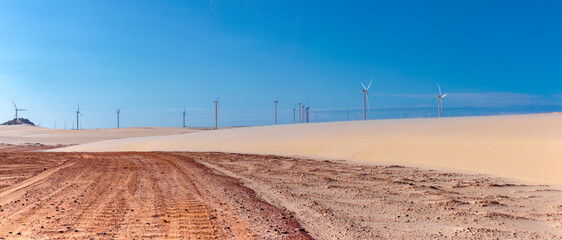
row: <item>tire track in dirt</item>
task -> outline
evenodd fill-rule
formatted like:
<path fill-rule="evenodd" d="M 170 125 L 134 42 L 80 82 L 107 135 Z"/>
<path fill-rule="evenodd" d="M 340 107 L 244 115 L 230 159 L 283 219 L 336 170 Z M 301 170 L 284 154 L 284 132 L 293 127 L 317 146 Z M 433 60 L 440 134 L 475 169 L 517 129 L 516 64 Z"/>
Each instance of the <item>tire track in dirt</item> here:
<path fill-rule="evenodd" d="M 73 163 L 69 163 L 62 166 L 57 167 L 53 169 L 50 169 L 45 171 L 40 174 L 30 178 L 22 182 L 12 186 L 5 188 L 0 191 L 0 200 L 1 198 L 0 204 L 4 204 L 6 201 L 10 201 L 12 199 L 5 197 L 10 194 L 14 195 L 13 193 L 24 188 L 40 182 L 43 181 L 51 175 L 56 172 L 62 169 L 70 166 L 74 164 Z"/>
<path fill-rule="evenodd" d="M 281 209 L 275 206 L 258 196 L 254 190 L 247 187 L 237 179 L 215 170 L 207 167 L 200 162 L 201 159 L 196 159 L 199 154 L 195 153 L 169 153 L 166 155 L 159 155 L 167 158 L 169 162 L 174 163 L 188 175 L 197 175 L 201 178 L 191 178 L 195 186 L 203 186 L 202 182 L 207 182 L 212 183 L 212 189 L 218 189 L 223 191 L 206 191 L 206 188 L 201 188 L 202 196 L 207 196 L 208 202 L 220 203 L 213 208 L 228 212 L 234 211 L 234 216 L 241 216 L 237 219 L 233 219 L 232 222 L 244 221 L 251 222 L 250 230 L 256 234 L 261 238 L 278 239 L 310 239 L 312 238 L 296 219 L 291 212 L 283 208 Z M 230 206 L 230 209 L 224 209 L 220 206 Z"/>
<path fill-rule="evenodd" d="M 225 177 L 185 156 L 166 153 L 101 153 L 97 154 L 67 153 L 26 153 L 22 155 L 9 155 L 20 162 L 28 165 L 27 158 L 36 160 L 46 158 L 56 159 L 56 163 L 44 161 L 45 166 L 60 165 L 40 173 L 34 172 L 26 173 L 20 182 L 0 190 L 0 238 L 10 238 L 31 239 L 35 238 L 64 239 L 225 239 L 276 238 L 294 238 L 305 239 L 311 237 L 298 231 L 275 232 L 267 230 L 269 226 L 257 226 L 243 209 L 267 205 L 264 201 L 249 195 L 252 191 L 243 187 L 236 179 Z M 290 229 L 295 227 L 286 224 L 288 218 L 280 218 L 271 218 L 269 223 L 280 229 Z M 268 214 L 256 208 L 251 217 L 267 218 Z M 17 168 L 0 161 L 0 168 L 11 169 L 17 174 Z M 270 206 L 272 211 L 286 216 L 291 216 L 283 211 Z M 226 194 L 225 189 L 238 189 Z M 236 202 L 240 196 L 244 201 Z"/>

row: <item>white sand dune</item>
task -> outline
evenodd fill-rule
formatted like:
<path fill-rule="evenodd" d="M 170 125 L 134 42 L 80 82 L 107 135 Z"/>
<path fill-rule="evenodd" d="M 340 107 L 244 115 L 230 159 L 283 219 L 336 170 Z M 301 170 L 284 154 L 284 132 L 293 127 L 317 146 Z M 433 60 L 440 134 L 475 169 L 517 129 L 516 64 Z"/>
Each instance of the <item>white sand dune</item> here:
<path fill-rule="evenodd" d="M 71 130 L 53 129 L 21 125 L 16 125 L 8 126 L 0 125 L 0 143 L 16 144 L 31 143 L 39 143 L 47 145 L 70 144 L 80 144 L 105 140 L 129 138 L 147 136 L 154 136 L 173 135 L 200 131 L 198 129 L 182 128 L 147 127 L 140 128 L 100 129 Z"/>
<path fill-rule="evenodd" d="M 96 142 L 59 149 L 57 151 L 188 151 L 216 151 L 307 156 L 324 159 L 343 159 L 382 163 L 409 165 L 486 174 L 515 179 L 529 183 L 562 185 L 562 114 L 538 114 L 534 115 L 499 116 L 428 119 L 381 120 L 287 125 L 240 128 L 215 131 L 206 131 L 189 134 L 154 137 L 146 137 Z"/>

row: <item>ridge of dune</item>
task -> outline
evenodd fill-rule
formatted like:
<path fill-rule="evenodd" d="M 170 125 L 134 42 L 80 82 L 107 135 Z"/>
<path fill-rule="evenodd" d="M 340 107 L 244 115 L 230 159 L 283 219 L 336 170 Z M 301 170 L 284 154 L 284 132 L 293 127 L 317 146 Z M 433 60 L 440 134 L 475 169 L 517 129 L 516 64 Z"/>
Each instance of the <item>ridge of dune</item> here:
<path fill-rule="evenodd" d="M 295 155 L 326 159 L 342 159 L 366 162 L 411 165 L 471 172 L 515 179 L 528 183 L 562 185 L 562 118 L 562 114 L 535 114 L 529 115 L 466 117 L 435 119 L 412 119 L 359 121 L 251 127 L 199 132 L 188 134 L 153 137 L 143 137 L 95 142 L 58 149 L 53 151 L 76 152 L 147 151 L 211 151 L 287 155 Z"/>

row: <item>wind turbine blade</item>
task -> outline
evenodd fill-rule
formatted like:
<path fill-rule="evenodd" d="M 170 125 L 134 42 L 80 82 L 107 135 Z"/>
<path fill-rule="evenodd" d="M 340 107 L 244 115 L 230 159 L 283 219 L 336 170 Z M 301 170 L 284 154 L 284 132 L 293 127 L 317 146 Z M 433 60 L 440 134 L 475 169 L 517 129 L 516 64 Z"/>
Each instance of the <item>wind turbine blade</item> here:
<path fill-rule="evenodd" d="M 367 89 L 363 83 L 361 81 L 361 84 L 366 91 Z"/>
<path fill-rule="evenodd" d="M 442 97 L 444 97 L 448 95 L 449 94 L 446 94 L 442 95 Z"/>
<path fill-rule="evenodd" d="M 15 108 L 16 110 L 17 108 L 17 107 L 14 101 L 12 99 L 13 104 Z"/>
<path fill-rule="evenodd" d="M 439 90 L 439 95 L 441 96 L 442 95 L 439 83 L 437 81 L 437 83 Z"/>
<path fill-rule="evenodd" d="M 367 106 L 367 111 L 369 111 L 370 105 L 369 98 L 368 94 L 366 94 Z"/>
<path fill-rule="evenodd" d="M 371 80 L 366 90 L 370 90 L 369 89 L 372 83 L 372 78 Z"/>

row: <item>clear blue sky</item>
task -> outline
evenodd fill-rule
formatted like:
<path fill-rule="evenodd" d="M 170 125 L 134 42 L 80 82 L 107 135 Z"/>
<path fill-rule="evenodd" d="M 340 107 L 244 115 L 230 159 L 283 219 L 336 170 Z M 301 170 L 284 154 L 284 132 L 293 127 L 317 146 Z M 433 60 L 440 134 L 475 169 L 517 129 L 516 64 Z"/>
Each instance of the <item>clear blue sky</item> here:
<path fill-rule="evenodd" d="M 76 103 L 80 100 L 84 128 L 115 127 L 115 108 L 122 106 L 122 126 L 180 126 L 183 105 L 188 109 L 188 125 L 211 127 L 214 123 L 214 98 L 220 97 L 220 126 L 273 124 L 273 100 L 279 98 L 279 123 L 292 123 L 292 108 L 301 100 L 318 112 L 320 122 L 346 120 L 347 107 L 360 114 L 362 106 L 361 82 L 367 82 L 372 78 L 370 119 L 398 117 L 436 117 L 436 81 L 449 95 L 444 100 L 444 116 L 562 111 L 562 3 L 558 1 L 368 1 L 352 3 L 345 1 L 0 1 L 0 121 L 9 120 L 15 115 L 10 99 L 28 110 L 20 115 L 46 127 L 72 125 Z"/>

